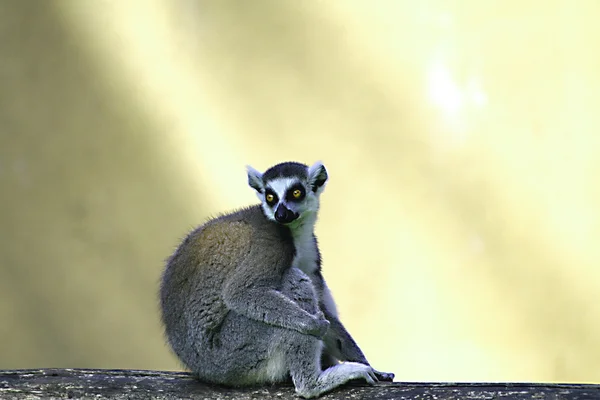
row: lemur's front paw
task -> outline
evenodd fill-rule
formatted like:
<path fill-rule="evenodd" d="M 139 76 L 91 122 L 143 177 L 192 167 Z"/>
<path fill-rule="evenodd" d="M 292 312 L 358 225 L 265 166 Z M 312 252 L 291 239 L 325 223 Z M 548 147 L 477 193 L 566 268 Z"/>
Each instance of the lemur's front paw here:
<path fill-rule="evenodd" d="M 387 381 L 391 382 L 394 380 L 395 374 L 393 373 L 382 372 L 375 370 L 373 370 L 376 376 L 379 381 Z"/>

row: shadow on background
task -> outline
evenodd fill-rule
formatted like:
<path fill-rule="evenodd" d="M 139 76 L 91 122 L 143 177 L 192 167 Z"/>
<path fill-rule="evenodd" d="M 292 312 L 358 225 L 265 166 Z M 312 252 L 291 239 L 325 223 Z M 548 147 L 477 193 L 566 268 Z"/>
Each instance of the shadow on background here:
<path fill-rule="evenodd" d="M 331 174 L 317 231 L 321 239 L 325 272 L 347 325 L 377 369 L 395 371 L 399 380 L 547 380 L 600 382 L 600 307 L 598 303 L 600 250 L 593 239 L 600 237 L 599 153 L 600 57 L 589 49 L 600 48 L 599 5 L 595 2 L 501 2 L 492 7 L 471 0 L 459 3 L 380 1 L 377 7 L 358 1 L 339 3 L 154 1 L 101 2 L 23 0 L 0 2 L 0 368 L 77 367 L 176 369 L 180 367 L 165 345 L 158 319 L 157 286 L 164 260 L 187 231 L 210 215 L 254 202 L 252 190 L 246 187 L 245 163 L 262 170 L 282 160 L 324 161 Z"/>

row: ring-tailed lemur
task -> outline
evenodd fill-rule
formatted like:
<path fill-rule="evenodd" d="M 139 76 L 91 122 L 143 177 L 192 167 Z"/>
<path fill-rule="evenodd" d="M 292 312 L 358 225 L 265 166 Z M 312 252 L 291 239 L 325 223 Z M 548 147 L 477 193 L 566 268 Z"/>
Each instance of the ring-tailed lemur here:
<path fill-rule="evenodd" d="M 350 380 L 363 379 L 372 384 L 378 380 L 393 380 L 394 374 L 376 371 L 371 367 L 360 349 L 339 320 L 335 304 L 321 273 L 321 258 L 314 230 L 320 197 L 328 177 L 324 164 L 316 163 L 310 167 L 297 162 L 285 162 L 272 167 L 263 174 L 251 167 L 247 169 L 249 185 L 256 191 L 261 203 L 208 221 L 188 235 L 169 259 L 162 277 L 160 292 L 162 315 L 168 341 L 179 358 L 203 381 L 227 385 L 238 386 L 285 381 L 291 378 L 299 395 L 303 397 L 316 397 Z"/>

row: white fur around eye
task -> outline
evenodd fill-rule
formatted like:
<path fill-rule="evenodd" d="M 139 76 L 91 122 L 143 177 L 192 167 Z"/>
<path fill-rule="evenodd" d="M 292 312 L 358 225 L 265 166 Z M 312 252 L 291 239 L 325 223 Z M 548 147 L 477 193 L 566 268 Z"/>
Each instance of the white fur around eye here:
<path fill-rule="evenodd" d="M 285 195 L 290 186 L 297 182 L 297 179 L 293 178 L 277 178 L 267 183 L 267 187 L 270 187 L 277 195 L 280 201 L 285 198 Z"/>

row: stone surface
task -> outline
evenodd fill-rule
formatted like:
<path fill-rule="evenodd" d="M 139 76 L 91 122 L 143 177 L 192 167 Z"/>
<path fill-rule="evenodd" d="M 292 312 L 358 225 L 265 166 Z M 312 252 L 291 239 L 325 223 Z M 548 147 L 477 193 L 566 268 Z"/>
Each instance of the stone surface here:
<path fill-rule="evenodd" d="M 212 399 L 218 400 L 275 399 L 281 400 L 297 398 L 291 385 L 282 385 L 248 388 L 227 388 L 200 383 L 189 373 L 179 372 L 128 370 L 59 369 L 33 369 L 29 370 L 10 370 L 0 371 L 0 399 L 88 398 L 101 399 Z M 420 399 L 452 400 L 501 399 L 505 400 L 528 399 L 553 400 L 600 399 L 600 385 L 566 384 L 488 383 L 396 383 L 371 386 L 351 384 L 323 396 L 322 399 L 342 399 L 397 400 Z"/>

